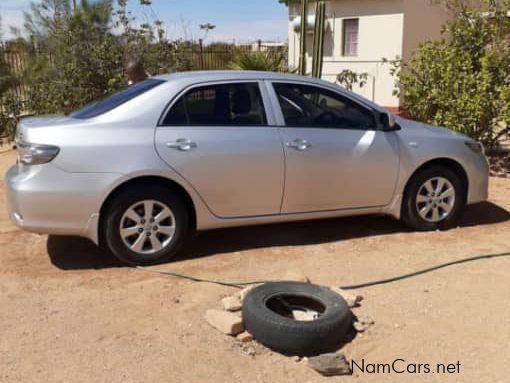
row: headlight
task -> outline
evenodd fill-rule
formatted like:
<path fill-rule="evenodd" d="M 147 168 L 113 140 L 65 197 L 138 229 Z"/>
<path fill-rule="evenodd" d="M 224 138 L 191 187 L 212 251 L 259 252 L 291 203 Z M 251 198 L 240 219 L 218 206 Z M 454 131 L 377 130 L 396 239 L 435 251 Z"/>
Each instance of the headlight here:
<path fill-rule="evenodd" d="M 23 142 L 17 142 L 16 146 L 17 146 L 18 161 L 25 165 L 34 165 L 47 163 L 54 159 L 58 154 L 60 149 L 58 147 L 50 145 L 32 144 L 27 143 Z"/>
<path fill-rule="evenodd" d="M 483 154 L 485 153 L 485 151 L 484 147 L 480 142 L 472 141 L 465 141 L 466 146 L 476 153 Z"/>

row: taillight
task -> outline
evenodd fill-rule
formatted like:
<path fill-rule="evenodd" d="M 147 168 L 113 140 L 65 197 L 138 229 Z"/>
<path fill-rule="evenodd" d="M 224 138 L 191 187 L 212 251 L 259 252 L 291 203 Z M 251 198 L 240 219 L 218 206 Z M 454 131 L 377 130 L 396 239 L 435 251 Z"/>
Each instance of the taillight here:
<path fill-rule="evenodd" d="M 58 154 L 60 150 L 58 147 L 50 145 L 36 144 L 32 144 L 24 142 L 17 142 L 16 146 L 17 146 L 18 161 L 25 165 L 34 165 L 47 163 L 53 160 Z"/>

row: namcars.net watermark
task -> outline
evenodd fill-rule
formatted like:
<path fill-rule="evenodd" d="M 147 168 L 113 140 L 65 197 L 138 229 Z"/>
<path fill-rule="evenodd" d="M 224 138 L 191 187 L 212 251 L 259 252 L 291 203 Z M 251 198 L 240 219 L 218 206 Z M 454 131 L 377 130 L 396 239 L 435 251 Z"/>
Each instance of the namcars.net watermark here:
<path fill-rule="evenodd" d="M 375 363 L 369 362 L 363 359 L 357 361 L 353 360 L 351 362 L 351 369 L 352 373 L 375 374 L 461 374 L 461 362 L 459 361 L 451 363 L 419 363 L 406 361 L 406 359 L 398 358 L 390 362 L 384 363 Z"/>

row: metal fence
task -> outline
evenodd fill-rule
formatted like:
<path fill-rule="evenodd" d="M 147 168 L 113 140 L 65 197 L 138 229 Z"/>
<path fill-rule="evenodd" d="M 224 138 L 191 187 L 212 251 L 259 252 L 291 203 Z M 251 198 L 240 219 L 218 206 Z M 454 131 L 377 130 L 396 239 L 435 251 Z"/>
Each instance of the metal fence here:
<path fill-rule="evenodd" d="M 24 100 L 27 93 L 27 87 L 24 74 L 25 73 L 26 65 L 27 53 L 22 50 L 7 47 L 0 42 L 0 60 L 3 60 L 7 65 L 10 71 L 17 80 L 14 84 L 12 90 L 16 95 L 19 100 Z"/>
<path fill-rule="evenodd" d="M 232 43 L 213 43 L 208 45 L 199 40 L 179 49 L 174 52 L 175 62 L 179 58 L 190 63 L 189 67 L 193 70 L 215 70 L 228 69 L 231 65 L 237 55 L 241 53 L 252 53 L 262 51 L 267 51 L 282 54 L 286 57 L 287 47 L 285 44 L 270 43 L 265 43 L 261 41 L 240 44 Z M 15 75 L 17 82 L 14 86 L 13 90 L 21 101 L 25 101 L 28 88 L 27 88 L 25 72 L 27 60 L 27 53 L 21 49 L 0 43 L 0 60 L 3 59 L 10 69 L 11 73 Z"/>

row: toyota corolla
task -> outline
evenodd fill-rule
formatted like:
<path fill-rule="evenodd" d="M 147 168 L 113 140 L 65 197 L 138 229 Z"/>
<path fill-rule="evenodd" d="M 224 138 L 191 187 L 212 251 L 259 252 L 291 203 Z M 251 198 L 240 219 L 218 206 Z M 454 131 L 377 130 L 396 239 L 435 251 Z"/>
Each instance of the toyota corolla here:
<path fill-rule="evenodd" d="M 40 233 L 83 236 L 106 246 L 120 259 L 131 264 L 149 264 L 167 261 L 174 256 L 190 232 L 225 227 L 368 214 L 388 214 L 419 230 L 435 230 L 453 226 L 465 206 L 486 200 L 488 191 L 488 166 L 481 144 L 459 133 L 394 116 L 375 104 L 334 84 L 314 79 L 285 74 L 253 72 L 215 71 L 181 73 L 153 77 L 67 116 L 26 118 L 20 122 L 16 135 L 18 160 L 6 176 L 9 215 L 14 223 L 25 230 Z"/>

